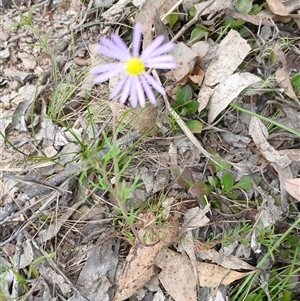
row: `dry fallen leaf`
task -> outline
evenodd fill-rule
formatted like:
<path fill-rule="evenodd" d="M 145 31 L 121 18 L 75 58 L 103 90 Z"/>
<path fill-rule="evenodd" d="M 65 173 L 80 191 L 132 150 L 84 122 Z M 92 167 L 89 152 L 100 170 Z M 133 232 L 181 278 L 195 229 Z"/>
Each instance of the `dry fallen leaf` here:
<path fill-rule="evenodd" d="M 285 179 L 286 189 L 288 193 L 298 201 L 300 202 L 300 178 L 295 178 L 297 179 Z"/>
<path fill-rule="evenodd" d="M 170 250 L 171 249 L 163 249 L 159 254 L 156 259 L 156 263 L 162 270 L 159 275 L 159 279 L 162 284 L 164 288 L 172 297 L 176 301 L 197 301 L 197 290 L 196 292 L 197 283 L 190 260 L 185 254 L 180 254 Z"/>
<path fill-rule="evenodd" d="M 286 16 L 289 15 L 289 14 L 284 5 L 282 1 L 283 0 L 267 0 L 267 3 L 270 10 L 272 12 L 276 15 L 282 16 Z"/>
<path fill-rule="evenodd" d="M 283 150 L 278 150 L 279 154 L 283 155 L 287 155 L 290 159 L 291 161 L 300 162 L 300 154 L 299 149 L 287 149 Z"/>
<path fill-rule="evenodd" d="M 268 132 L 265 126 L 262 122 L 261 120 L 256 117 L 251 117 L 250 122 L 249 129 L 249 133 L 261 154 L 270 162 L 278 164 L 279 167 L 283 169 L 287 167 L 291 162 L 291 160 L 285 155 L 281 156 L 278 152 L 278 151 L 274 149 L 275 148 L 271 146 L 267 140 L 268 136 Z"/>
<path fill-rule="evenodd" d="M 116 301 L 122 301 L 132 296 L 139 289 L 147 283 L 155 273 L 155 259 L 160 250 L 171 243 L 178 235 L 178 224 L 176 219 L 170 216 L 169 219 L 158 226 L 153 226 L 153 228 L 147 228 L 139 231 L 139 236 L 145 238 L 147 246 L 143 245 L 138 241 L 133 245 L 126 259 L 125 267 L 122 275 L 119 280 L 117 292 L 113 300 Z"/>
<path fill-rule="evenodd" d="M 206 72 L 204 82 L 198 96 L 199 107 L 198 111 L 201 112 L 207 105 L 214 90 L 211 86 L 221 83 L 227 79 L 237 68 L 249 52 L 251 48 L 245 39 L 242 38 L 237 31 L 231 30 L 227 35 L 222 41 L 219 46 L 216 52 L 216 58 L 212 60 Z"/>
<path fill-rule="evenodd" d="M 196 241 L 195 246 L 195 252 L 197 256 L 197 258 L 201 258 L 203 260 L 208 260 L 217 264 L 225 268 L 229 268 L 237 270 L 243 269 L 246 270 L 254 270 L 255 268 L 244 261 L 235 256 L 231 255 L 227 256 L 213 249 L 203 249 L 201 245 L 200 244 L 200 248 L 196 247 L 199 245 Z"/>
<path fill-rule="evenodd" d="M 214 88 L 214 92 L 210 100 L 208 108 L 209 108 L 208 119 L 208 123 L 212 123 L 217 117 L 240 93 L 242 91 L 249 86 L 261 81 L 259 77 L 253 74 L 246 72 L 241 73 L 236 73 L 230 76 L 224 81 L 218 85 Z"/>
<path fill-rule="evenodd" d="M 196 62 L 197 54 L 183 43 L 181 42 L 177 43 L 171 53 L 174 57 L 177 67 L 171 71 L 176 81 L 186 82 L 188 79 L 188 77 L 193 70 Z"/>
<path fill-rule="evenodd" d="M 225 9 L 231 6 L 233 2 L 232 0 L 218 0 L 214 1 L 211 5 L 207 6 L 210 2 L 210 0 L 207 1 L 201 1 L 201 3 L 195 4 L 196 14 L 199 12 L 201 12 L 200 16 L 205 15 L 212 13 L 217 12 L 221 10 Z"/>
<path fill-rule="evenodd" d="M 158 255 L 156 259 L 156 263 L 163 271 L 159 274 L 159 278 L 165 288 L 176 301 L 189 300 L 196 300 L 198 299 L 177 298 L 186 292 L 186 287 L 191 287 L 190 290 L 194 286 L 196 281 L 194 276 L 191 264 L 187 256 L 182 254 L 179 254 L 169 249 L 165 248 Z M 235 281 L 255 272 L 256 271 L 247 272 L 245 273 L 233 271 L 217 265 L 201 262 L 197 262 L 197 267 L 200 286 L 214 288 L 221 284 L 228 285 Z M 184 276 L 184 280 L 180 284 L 181 274 L 188 273 Z M 190 297 L 194 296 L 190 292 Z M 189 279 L 189 281 L 185 280 Z"/>
<path fill-rule="evenodd" d="M 284 93 L 294 100 L 300 104 L 299 100 L 296 94 L 295 93 L 290 81 L 288 69 L 287 71 L 287 64 L 284 52 L 281 50 L 281 46 L 277 43 L 275 43 L 273 49 L 276 59 L 282 63 L 282 67 L 278 68 L 276 72 L 276 80 L 278 84 L 278 86 L 284 89 Z"/>

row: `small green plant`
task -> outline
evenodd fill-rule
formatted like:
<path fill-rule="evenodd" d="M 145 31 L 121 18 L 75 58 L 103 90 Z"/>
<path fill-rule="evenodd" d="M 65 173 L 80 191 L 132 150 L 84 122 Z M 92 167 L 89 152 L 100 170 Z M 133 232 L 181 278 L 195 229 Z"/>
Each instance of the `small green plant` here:
<path fill-rule="evenodd" d="M 173 13 L 169 14 L 166 18 L 167 21 L 171 29 L 172 29 L 174 25 L 175 25 L 178 20 L 179 15 L 177 14 L 179 13 Z"/>
<path fill-rule="evenodd" d="M 37 5 L 34 5 L 29 9 L 28 14 L 27 16 L 26 16 L 19 11 L 18 14 L 20 20 L 21 21 L 10 24 L 10 28 L 26 26 L 31 26 L 32 24 L 34 10 L 36 9 Z"/>
<path fill-rule="evenodd" d="M 297 96 L 300 92 L 300 73 L 296 74 L 291 78 L 291 83 L 293 87 L 296 94 Z"/>
<path fill-rule="evenodd" d="M 198 109 L 198 101 L 193 98 L 193 93 L 192 88 L 188 85 L 181 87 L 177 87 L 176 94 L 176 100 L 172 105 L 172 106 L 176 113 L 183 117 L 187 117 L 192 115 L 196 113 Z M 185 122 L 186 124 L 193 133 L 201 133 L 202 129 L 202 123 L 198 120 L 186 120 Z M 171 119 L 171 122 L 175 128 L 176 129 L 180 128 L 177 125 L 176 120 Z"/>

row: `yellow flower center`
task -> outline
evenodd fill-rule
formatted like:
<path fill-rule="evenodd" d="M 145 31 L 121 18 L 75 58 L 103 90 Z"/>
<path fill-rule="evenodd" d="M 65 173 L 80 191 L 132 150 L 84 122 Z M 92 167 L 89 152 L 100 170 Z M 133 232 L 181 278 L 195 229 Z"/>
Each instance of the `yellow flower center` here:
<path fill-rule="evenodd" d="M 142 73 L 145 72 L 145 67 L 141 59 L 134 57 L 133 57 L 129 59 L 125 62 L 125 71 L 130 75 L 137 76 Z"/>

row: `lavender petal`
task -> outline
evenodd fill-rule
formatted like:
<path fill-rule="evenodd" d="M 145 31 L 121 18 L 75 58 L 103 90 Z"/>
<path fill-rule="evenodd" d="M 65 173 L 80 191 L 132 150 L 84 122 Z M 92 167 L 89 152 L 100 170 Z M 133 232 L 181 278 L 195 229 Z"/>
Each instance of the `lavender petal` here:
<path fill-rule="evenodd" d="M 127 75 L 124 75 L 118 82 L 114 89 L 112 91 L 109 96 L 110 99 L 112 99 L 117 96 L 120 90 L 121 90 L 125 83 L 128 77 Z"/>
<path fill-rule="evenodd" d="M 150 102 L 154 105 L 156 104 L 156 99 L 154 94 L 151 88 L 151 87 L 145 79 L 143 75 L 141 75 L 140 78 L 143 88 Z"/>
<path fill-rule="evenodd" d="M 163 87 L 151 76 L 147 73 L 142 74 L 144 75 L 146 81 L 156 90 L 160 93 L 160 94 L 165 95 L 165 91 Z"/>
<path fill-rule="evenodd" d="M 126 99 L 127 100 L 130 90 L 130 89 L 132 85 L 132 77 L 128 76 L 121 94 L 120 103 L 125 103 Z"/>
<path fill-rule="evenodd" d="M 139 57 L 143 60 L 146 60 L 151 54 L 154 50 L 158 48 L 163 42 L 165 38 L 161 34 L 161 36 L 156 37 L 146 48 L 141 55 L 141 57 Z"/>
<path fill-rule="evenodd" d="M 140 46 L 141 38 L 141 25 L 140 23 L 136 23 L 133 30 L 133 37 L 132 41 L 133 45 L 133 55 L 134 57 L 138 57 L 139 55 Z"/>

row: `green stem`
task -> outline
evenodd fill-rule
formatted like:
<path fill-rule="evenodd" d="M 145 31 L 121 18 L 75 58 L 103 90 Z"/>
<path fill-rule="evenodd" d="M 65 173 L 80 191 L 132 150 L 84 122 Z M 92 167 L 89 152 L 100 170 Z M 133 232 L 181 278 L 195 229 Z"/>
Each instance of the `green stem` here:
<path fill-rule="evenodd" d="M 300 132 L 297 131 L 291 128 L 266 117 L 260 115 L 243 108 L 232 103 L 230 103 L 230 106 L 235 109 L 239 111 L 243 112 L 256 117 L 262 120 L 270 123 L 291 133 L 297 136 L 298 137 L 300 137 Z"/>

